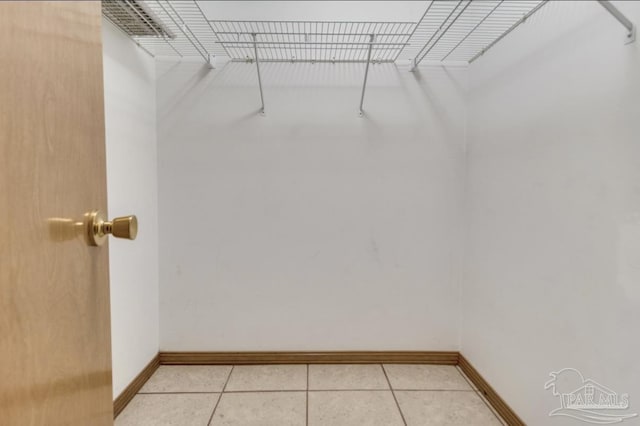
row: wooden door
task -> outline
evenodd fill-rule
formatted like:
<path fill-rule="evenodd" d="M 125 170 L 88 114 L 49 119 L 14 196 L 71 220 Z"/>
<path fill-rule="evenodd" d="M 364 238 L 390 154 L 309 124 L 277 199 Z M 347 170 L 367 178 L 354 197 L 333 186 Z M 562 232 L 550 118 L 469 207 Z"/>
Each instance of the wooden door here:
<path fill-rule="evenodd" d="M 113 423 L 111 374 L 110 315 L 107 246 L 89 247 L 84 238 L 83 214 L 93 209 L 106 210 L 106 187 L 100 2 L 1 2 L 0 7 L 0 425 L 107 425 Z"/>

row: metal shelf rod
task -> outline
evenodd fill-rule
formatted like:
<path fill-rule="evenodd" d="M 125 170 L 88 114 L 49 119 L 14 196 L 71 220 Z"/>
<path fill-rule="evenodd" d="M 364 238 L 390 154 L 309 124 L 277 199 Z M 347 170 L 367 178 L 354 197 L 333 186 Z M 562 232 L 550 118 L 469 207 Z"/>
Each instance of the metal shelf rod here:
<path fill-rule="evenodd" d="M 602 0 L 598 0 L 599 3 L 617 20 L 628 30 L 627 43 L 635 41 L 636 32 L 636 28 L 634 23 L 629 20 L 622 12 L 609 1 Z"/>
<path fill-rule="evenodd" d="M 403 21 L 327 21 L 287 20 L 269 21 L 253 20 L 244 20 L 240 21 L 234 20 L 208 20 L 208 22 L 217 23 L 237 23 L 237 22 L 262 24 L 275 23 L 297 23 L 302 24 L 306 23 L 319 24 L 327 24 L 339 22 L 349 24 L 415 24 L 415 22 Z"/>
<path fill-rule="evenodd" d="M 311 64 L 322 63 L 330 64 L 341 63 L 366 63 L 366 60 L 334 59 L 291 59 L 287 60 L 281 59 L 260 59 L 260 63 L 307 63 Z M 387 64 L 394 63 L 393 59 L 379 60 L 374 59 L 370 61 L 373 64 Z M 230 62 L 245 63 L 252 63 L 254 59 L 231 59 Z"/>
<path fill-rule="evenodd" d="M 368 37 L 371 33 L 330 33 L 308 32 L 254 32 L 256 33 L 247 32 L 221 31 L 223 32 L 217 32 L 217 34 L 231 35 L 250 35 L 254 34 L 261 35 L 289 35 L 312 36 L 357 36 Z M 384 37 L 403 36 L 408 37 L 412 35 L 412 33 L 374 33 L 378 37 Z"/>
<path fill-rule="evenodd" d="M 350 43 L 352 42 L 296 42 L 274 41 L 263 41 L 259 42 L 241 41 L 220 41 L 219 43 L 223 45 L 228 44 L 236 45 L 241 44 L 271 45 L 329 45 L 336 46 L 340 45 L 357 46 L 402 46 L 409 45 L 409 43 L 388 43 L 382 42 L 378 43 L 356 42 Z"/>
<path fill-rule="evenodd" d="M 260 67 L 257 48 L 256 36 L 254 33 L 253 37 L 254 41 L 254 49 L 256 66 L 257 70 L 257 74 L 259 86 L 261 103 L 261 108 L 260 113 L 264 115 L 265 108 L 264 101 L 262 84 L 261 80 Z"/>
<path fill-rule="evenodd" d="M 360 116 L 363 116 L 364 112 L 363 111 L 363 105 L 366 87 L 368 76 L 369 68 L 371 60 L 371 56 L 372 48 L 374 40 L 374 36 L 372 33 L 370 36 L 370 42 L 366 64 L 364 79 L 361 97 L 359 111 Z"/>

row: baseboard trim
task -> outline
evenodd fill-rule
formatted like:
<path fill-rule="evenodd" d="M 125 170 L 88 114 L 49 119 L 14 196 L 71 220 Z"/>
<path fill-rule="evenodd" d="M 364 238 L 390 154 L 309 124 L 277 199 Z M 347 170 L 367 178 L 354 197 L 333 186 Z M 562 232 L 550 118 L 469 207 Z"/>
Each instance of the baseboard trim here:
<path fill-rule="evenodd" d="M 473 366 L 462 354 L 460 354 L 458 364 L 460 368 L 464 373 L 484 396 L 492 407 L 502 418 L 509 426 L 524 426 L 526 425 L 520 418 L 508 405 Z"/>
<path fill-rule="evenodd" d="M 154 357 L 134 379 L 120 394 L 113 402 L 114 419 L 118 416 L 134 397 L 142 387 L 158 368 L 160 364 L 160 359 L 159 354 Z"/>
<path fill-rule="evenodd" d="M 403 363 L 457 365 L 459 352 L 421 351 L 347 351 L 343 352 L 336 351 L 332 352 L 160 352 L 160 365 L 205 365 L 236 364 L 339 364 Z"/>
<path fill-rule="evenodd" d="M 454 365 L 459 366 L 462 371 L 484 396 L 487 401 L 509 426 L 527 426 L 464 356 L 458 352 L 450 351 L 332 351 L 330 352 L 161 352 L 153 358 L 141 372 L 114 401 L 114 418 L 118 416 L 157 369 L 161 365 L 236 365 L 269 364 L 362 364 L 387 363 Z"/>

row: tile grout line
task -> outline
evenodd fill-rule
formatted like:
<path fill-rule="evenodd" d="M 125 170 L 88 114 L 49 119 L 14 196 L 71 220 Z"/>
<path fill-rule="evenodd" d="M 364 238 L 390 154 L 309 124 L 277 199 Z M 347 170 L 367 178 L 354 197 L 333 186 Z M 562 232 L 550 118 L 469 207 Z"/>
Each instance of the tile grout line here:
<path fill-rule="evenodd" d="M 235 367 L 235 365 L 232 365 L 231 369 L 227 378 L 227 380 L 226 380 L 221 393 L 227 392 L 226 391 L 226 389 L 229 382 L 232 374 Z"/>
<path fill-rule="evenodd" d="M 207 426 L 211 426 L 215 412 L 219 404 L 226 389 L 227 385 L 229 381 L 235 365 L 232 365 L 229 373 L 225 382 L 222 390 L 219 394 L 219 396 L 207 424 Z"/>
<path fill-rule="evenodd" d="M 308 426 L 309 422 L 309 370 L 310 368 L 308 363 L 306 366 L 307 367 L 306 372 L 307 372 L 306 379 L 307 377 L 306 384 L 306 426 Z"/>
<path fill-rule="evenodd" d="M 384 364 L 380 364 L 390 389 L 393 397 L 402 419 L 404 426 L 407 426 L 407 423 L 403 413 L 400 407 L 399 403 L 395 394 L 395 392 L 387 374 Z"/>
<path fill-rule="evenodd" d="M 480 390 L 475 386 L 458 365 L 456 368 L 463 378 L 468 382 L 472 389 L 488 408 L 501 424 L 505 425 L 506 423 L 486 399 Z"/>

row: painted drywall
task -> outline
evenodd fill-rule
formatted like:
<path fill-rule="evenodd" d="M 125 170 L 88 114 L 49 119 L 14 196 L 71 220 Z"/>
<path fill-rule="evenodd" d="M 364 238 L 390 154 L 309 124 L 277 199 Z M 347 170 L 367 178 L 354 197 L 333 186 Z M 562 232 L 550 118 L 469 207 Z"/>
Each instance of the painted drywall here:
<path fill-rule="evenodd" d="M 139 232 L 136 241 L 109 239 L 113 376 L 113 390 L 115 398 L 126 387 L 158 352 L 159 325 L 158 310 L 158 254 L 157 171 L 155 61 L 108 21 L 103 20 L 103 46 L 106 135 L 108 201 L 109 217 L 135 214 L 139 221 Z"/>
<path fill-rule="evenodd" d="M 357 115 L 364 72 L 364 64 L 262 64 L 266 115 L 261 117 L 255 63 L 229 63 L 210 70 L 200 63 L 158 62 L 158 114 L 160 246 L 160 348 L 169 351 L 278 350 L 450 350 L 458 348 L 459 310 L 460 211 L 464 166 L 464 69 L 425 68 L 414 74 L 387 63 L 372 66 L 365 101 L 366 117 Z"/>
<path fill-rule="evenodd" d="M 469 67 L 469 75 L 467 217 L 469 225 L 463 304 L 462 352 L 529 425 L 574 425 L 580 422 L 570 418 L 549 417 L 547 413 L 560 406 L 559 398 L 543 388 L 551 372 L 570 367 L 618 393 L 628 393 L 632 411 L 640 413 L 640 371 L 636 366 L 640 349 L 638 330 L 640 323 L 640 42 L 625 46 L 625 30 L 596 2 L 552 2 Z M 635 22 L 640 24 L 640 2 L 615 2 Z M 638 424 L 638 418 L 623 424 Z"/>

